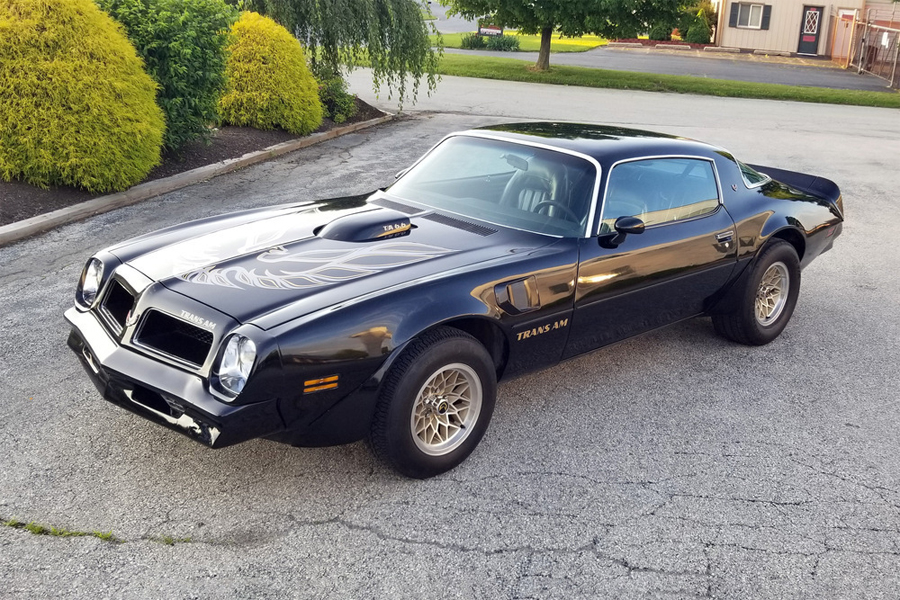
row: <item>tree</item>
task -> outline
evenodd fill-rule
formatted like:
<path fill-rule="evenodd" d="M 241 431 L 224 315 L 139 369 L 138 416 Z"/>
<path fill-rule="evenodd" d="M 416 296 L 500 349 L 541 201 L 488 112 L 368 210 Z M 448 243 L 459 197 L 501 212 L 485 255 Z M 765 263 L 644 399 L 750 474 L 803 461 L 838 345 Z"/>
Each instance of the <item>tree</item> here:
<path fill-rule="evenodd" d="M 556 32 L 568 37 L 576 37 L 589 33 L 615 38 L 635 37 L 640 33 L 647 31 L 652 24 L 668 20 L 674 27 L 684 0 L 542 0 L 535 2 L 524 0 L 439 0 L 443 5 L 450 7 L 452 13 L 471 19 L 487 16 L 497 25 L 517 29 L 524 34 L 541 34 L 541 45 L 535 69 L 546 71 L 549 67 L 551 37 Z"/>
<path fill-rule="evenodd" d="M 314 73 L 321 78 L 339 76 L 343 70 L 368 62 L 372 69 L 375 89 L 386 86 L 389 98 L 396 89 L 400 105 L 410 96 L 407 86 L 407 79 L 412 78 L 412 101 L 416 98 L 421 80 L 425 78 L 429 92 L 434 89 L 438 79 L 436 74 L 438 61 L 442 52 L 439 37 L 437 50 L 433 49 L 429 33 L 437 32 L 431 24 L 426 25 L 422 17 L 421 4 L 414 0 L 251 0 L 249 4 L 256 10 L 267 14 L 292 32 L 308 49 Z"/>

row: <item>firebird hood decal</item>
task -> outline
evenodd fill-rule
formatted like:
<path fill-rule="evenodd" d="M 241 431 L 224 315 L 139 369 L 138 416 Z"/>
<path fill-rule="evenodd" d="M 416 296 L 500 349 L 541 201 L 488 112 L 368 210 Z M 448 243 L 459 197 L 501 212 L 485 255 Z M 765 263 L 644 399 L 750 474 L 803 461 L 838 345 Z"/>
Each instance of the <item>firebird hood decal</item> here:
<path fill-rule="evenodd" d="M 180 278 L 190 283 L 234 288 L 289 289 L 300 290 L 331 285 L 379 273 L 392 268 L 408 265 L 449 254 L 452 250 L 424 244 L 405 242 L 393 242 L 348 249 L 321 249 L 291 252 L 283 247 L 272 248 L 258 255 L 256 260 L 261 266 L 249 268 L 243 265 L 212 266 L 184 273 Z"/>
<path fill-rule="evenodd" d="M 159 280 L 190 271 L 236 256 L 264 249 L 278 243 L 283 243 L 297 234 L 273 219 L 266 219 L 223 230 L 210 233 L 161 248 L 132 260 L 131 265 L 151 278 Z"/>

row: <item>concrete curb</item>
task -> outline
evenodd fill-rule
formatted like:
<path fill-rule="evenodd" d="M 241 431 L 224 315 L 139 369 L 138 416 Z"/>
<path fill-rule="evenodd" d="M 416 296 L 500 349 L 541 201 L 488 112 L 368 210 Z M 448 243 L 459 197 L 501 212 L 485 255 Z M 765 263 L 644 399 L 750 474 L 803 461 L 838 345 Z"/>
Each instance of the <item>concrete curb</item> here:
<path fill-rule="evenodd" d="M 387 122 L 395 118 L 393 113 L 384 116 L 281 143 L 237 158 L 229 159 L 164 178 L 136 185 L 124 191 L 101 197 L 0 227 L 0 247 L 62 225 L 78 221 L 119 208 L 127 206 L 219 176 L 281 155 Z"/>
<path fill-rule="evenodd" d="M 609 42 L 606 47 L 611 48 L 642 48 L 645 46 L 640 43 L 618 42 Z"/>
<path fill-rule="evenodd" d="M 694 50 L 690 46 L 679 44 L 669 44 L 662 43 L 654 45 L 656 49 L 673 50 L 679 50 L 683 51 L 688 50 Z"/>
<path fill-rule="evenodd" d="M 703 48 L 705 52 L 728 53 L 741 53 L 741 48 L 727 47 L 708 46 Z"/>
<path fill-rule="evenodd" d="M 754 55 L 768 55 L 786 57 L 791 57 L 792 53 L 787 51 L 765 50 L 756 49 L 753 52 Z"/>

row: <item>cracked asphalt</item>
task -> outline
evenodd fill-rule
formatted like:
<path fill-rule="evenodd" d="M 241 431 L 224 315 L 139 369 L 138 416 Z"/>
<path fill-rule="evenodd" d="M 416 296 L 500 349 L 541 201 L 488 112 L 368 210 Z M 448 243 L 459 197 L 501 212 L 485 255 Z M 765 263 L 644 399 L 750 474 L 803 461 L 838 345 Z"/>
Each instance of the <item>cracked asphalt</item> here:
<path fill-rule="evenodd" d="M 149 201 L 64 227 L 0 250 L 0 384 L 0 517 L 76 531 L 113 532 L 121 544 L 90 537 L 58 538 L 0 525 L 0 598 L 50 598 L 900 598 L 900 431 L 898 349 L 900 335 L 896 189 L 900 189 L 900 120 L 892 110 L 557 87 L 446 78 L 438 91 L 396 122 L 307 149 Z M 373 460 L 365 444 L 302 450 L 259 440 L 215 452 L 102 401 L 65 345 L 64 319 L 82 264 L 94 250 L 148 230 L 237 208 L 363 192 L 381 186 L 449 131 L 513 119 L 560 119 L 628 125 L 694 137 L 726 146 L 744 160 L 826 175 L 842 185 L 849 220 L 834 249 L 805 269 L 798 308 L 782 337 L 764 348 L 741 347 L 716 337 L 708 319 L 693 320 L 501 385 L 496 413 L 485 439 L 468 461 L 448 474 L 424 482 L 400 478 Z M 390 106 L 370 93 L 362 72 L 353 83 L 366 100 Z"/>

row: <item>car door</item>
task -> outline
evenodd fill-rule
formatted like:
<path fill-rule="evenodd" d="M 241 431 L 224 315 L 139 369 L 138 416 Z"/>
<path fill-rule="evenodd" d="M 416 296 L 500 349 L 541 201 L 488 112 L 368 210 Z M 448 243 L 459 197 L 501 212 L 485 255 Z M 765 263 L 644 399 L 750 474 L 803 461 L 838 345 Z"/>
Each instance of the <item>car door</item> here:
<path fill-rule="evenodd" d="M 714 160 L 702 157 L 676 156 L 635 159 L 615 163 L 607 176 L 597 236 L 582 240 L 572 325 L 564 356 L 570 357 L 703 312 L 712 296 L 728 282 L 736 262 L 734 223 L 721 202 L 722 195 Z M 619 217 L 637 217 L 646 225 L 643 232 L 616 236 L 615 223 Z"/>

